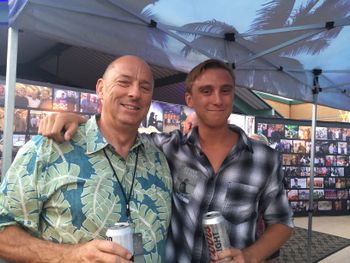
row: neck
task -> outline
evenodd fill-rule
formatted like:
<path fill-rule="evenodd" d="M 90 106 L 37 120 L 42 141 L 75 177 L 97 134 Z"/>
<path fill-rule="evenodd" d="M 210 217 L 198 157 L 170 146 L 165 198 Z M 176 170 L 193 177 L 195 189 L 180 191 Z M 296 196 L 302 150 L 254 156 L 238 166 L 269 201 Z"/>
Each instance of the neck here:
<path fill-rule="evenodd" d="M 101 132 L 108 142 L 108 143 L 112 145 L 119 155 L 120 154 L 126 161 L 130 149 L 134 144 L 137 137 L 137 128 L 126 126 L 121 127 L 117 125 L 112 122 L 104 119 L 101 114 L 101 119 L 98 121 L 98 125 Z"/>
<path fill-rule="evenodd" d="M 226 125 L 220 128 L 215 128 L 215 129 L 198 124 L 198 129 L 199 137 L 201 144 L 211 145 L 212 144 L 221 144 L 222 142 L 226 142 L 229 140 L 236 139 L 236 134 L 234 133 L 230 130 L 228 125 Z"/>

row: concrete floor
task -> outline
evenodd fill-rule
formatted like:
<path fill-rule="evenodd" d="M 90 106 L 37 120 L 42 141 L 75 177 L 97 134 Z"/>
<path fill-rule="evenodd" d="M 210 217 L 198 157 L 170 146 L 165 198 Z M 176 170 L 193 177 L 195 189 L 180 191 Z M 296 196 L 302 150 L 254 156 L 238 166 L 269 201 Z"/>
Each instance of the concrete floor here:
<path fill-rule="evenodd" d="M 313 217 L 312 222 L 312 230 L 325 233 L 334 235 L 350 239 L 350 215 L 348 216 Z M 320 263 L 339 263 L 350 262 L 350 245 L 342 250 L 320 261 Z M 308 223 L 308 217 L 296 217 L 294 220 L 295 226 L 307 229 Z"/>

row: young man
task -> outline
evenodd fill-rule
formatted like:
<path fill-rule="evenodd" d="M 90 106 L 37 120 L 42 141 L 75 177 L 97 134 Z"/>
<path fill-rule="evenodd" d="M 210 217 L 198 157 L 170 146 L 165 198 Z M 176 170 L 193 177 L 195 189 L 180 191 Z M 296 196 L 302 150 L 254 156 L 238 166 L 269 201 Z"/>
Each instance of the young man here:
<path fill-rule="evenodd" d="M 287 200 L 282 180 L 283 179 L 279 154 L 268 146 L 250 140 L 240 128 L 228 125 L 227 120 L 232 110 L 234 95 L 234 77 L 230 69 L 222 62 L 215 60 L 207 60 L 194 68 L 189 74 L 186 80 L 186 92 L 185 97 L 187 105 L 193 108 L 197 115 L 198 126 L 193 129 L 185 136 L 179 131 L 175 131 L 169 134 L 153 134 L 147 137 L 160 149 L 165 153 L 172 173 L 174 189 L 173 198 L 173 211 L 167 247 L 167 262 L 210 262 L 202 226 L 202 216 L 209 211 L 221 211 L 225 220 L 232 248 L 221 253 L 217 260 L 230 257 L 232 262 L 259 262 L 266 258 L 279 248 L 290 236 L 292 232 L 292 213 Z M 67 139 L 75 132 L 77 121 L 80 117 L 70 115 L 66 117 L 62 116 L 47 119 L 40 132 L 62 141 L 61 128 L 65 127 L 67 131 L 63 136 Z M 268 227 L 259 240 L 255 240 L 257 216 L 262 212 Z"/>
<path fill-rule="evenodd" d="M 159 150 L 139 136 L 137 129 L 149 110 L 153 91 L 153 78 L 149 66 L 140 58 L 132 56 L 124 56 L 111 63 L 96 84 L 96 93 L 103 102 L 101 116 L 91 118 L 85 125 L 81 125 L 75 136 L 69 141 L 59 145 L 49 139 L 38 136 L 29 141 L 20 151 L 9 170 L 0 188 L 0 258 L 17 262 L 131 262 L 131 253 L 114 243 L 104 240 L 107 228 L 118 222 L 131 222 L 135 233 L 140 233 L 141 257 L 143 252 L 145 262 L 165 262 L 165 244 L 171 212 L 171 197 L 172 181 L 165 157 Z"/>

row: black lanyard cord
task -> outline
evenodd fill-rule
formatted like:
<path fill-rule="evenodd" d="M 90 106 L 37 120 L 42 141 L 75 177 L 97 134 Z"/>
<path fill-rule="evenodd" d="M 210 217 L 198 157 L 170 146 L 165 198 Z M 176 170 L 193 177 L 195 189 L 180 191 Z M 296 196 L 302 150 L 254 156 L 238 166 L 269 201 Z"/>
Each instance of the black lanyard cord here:
<path fill-rule="evenodd" d="M 131 198 L 131 196 L 133 189 L 135 178 L 138 161 L 139 147 L 138 147 L 136 151 L 136 156 L 133 174 L 132 181 L 128 198 L 127 199 L 126 194 L 122 185 L 120 181 L 112 164 L 110 159 L 106 153 L 105 148 L 103 148 L 103 150 L 104 154 L 107 159 L 110 166 L 113 171 L 113 173 L 120 187 L 124 198 L 126 203 L 126 214 L 129 220 L 130 216 L 130 205 L 129 205 Z"/>

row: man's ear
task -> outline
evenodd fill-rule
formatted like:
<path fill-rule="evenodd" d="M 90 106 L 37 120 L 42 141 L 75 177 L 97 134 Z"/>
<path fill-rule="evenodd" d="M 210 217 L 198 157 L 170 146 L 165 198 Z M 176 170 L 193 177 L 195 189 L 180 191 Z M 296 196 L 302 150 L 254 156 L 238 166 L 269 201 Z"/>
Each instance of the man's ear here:
<path fill-rule="evenodd" d="M 98 97 L 98 98 L 102 100 L 103 99 L 104 85 L 104 80 L 101 78 L 97 80 L 96 87 L 96 94 Z"/>
<path fill-rule="evenodd" d="M 193 108 L 192 94 L 188 92 L 186 92 L 185 95 L 185 100 L 188 107 Z"/>

